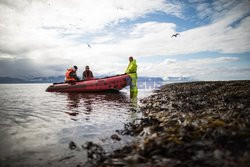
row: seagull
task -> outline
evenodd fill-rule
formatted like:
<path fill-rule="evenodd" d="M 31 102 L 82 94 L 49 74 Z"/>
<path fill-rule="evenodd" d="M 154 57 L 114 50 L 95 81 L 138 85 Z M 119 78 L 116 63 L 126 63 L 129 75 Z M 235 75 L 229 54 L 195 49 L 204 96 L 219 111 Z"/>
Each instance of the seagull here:
<path fill-rule="evenodd" d="M 87 42 L 87 46 L 90 48 L 93 48 L 88 44 Z"/>
<path fill-rule="evenodd" d="M 177 33 L 175 34 L 174 34 L 170 37 L 176 37 L 181 34 Z"/>

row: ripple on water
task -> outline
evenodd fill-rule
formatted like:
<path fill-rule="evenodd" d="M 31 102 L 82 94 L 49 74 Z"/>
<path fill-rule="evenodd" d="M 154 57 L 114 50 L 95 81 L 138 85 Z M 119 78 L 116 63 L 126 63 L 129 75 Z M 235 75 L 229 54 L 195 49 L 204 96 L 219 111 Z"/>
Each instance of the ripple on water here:
<path fill-rule="evenodd" d="M 43 165 L 49 161 L 53 163 L 59 159 L 72 153 L 68 148 L 68 143 L 73 140 L 78 144 L 84 144 L 85 141 L 94 141 L 102 143 L 100 139 L 107 138 L 117 130 L 122 128 L 125 122 L 135 118 L 134 114 L 128 111 L 131 107 L 130 99 L 126 90 L 119 93 L 112 94 L 110 93 L 104 94 L 96 93 L 92 94 L 84 93 L 49 93 L 44 91 L 49 84 L 14 84 L 12 85 L 0 85 L 0 123 L 1 127 L 0 132 L 1 136 L 0 141 L 0 160 L 1 164 L 7 164 L 10 162 L 14 164 L 31 165 Z M 79 157 L 83 158 L 83 151 L 78 152 L 73 152 L 75 156 L 72 161 Z M 31 161 L 31 155 L 36 158 Z"/>

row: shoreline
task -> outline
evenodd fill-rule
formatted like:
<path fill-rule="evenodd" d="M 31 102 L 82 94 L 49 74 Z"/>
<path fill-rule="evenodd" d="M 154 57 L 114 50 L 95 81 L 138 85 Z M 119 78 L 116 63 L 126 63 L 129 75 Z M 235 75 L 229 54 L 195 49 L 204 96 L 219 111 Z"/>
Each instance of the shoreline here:
<path fill-rule="evenodd" d="M 119 135 L 131 135 L 141 138 L 138 142 L 115 151 L 109 155 L 101 154 L 84 165 L 89 166 L 167 166 L 171 167 L 188 166 L 240 166 L 244 167 L 250 165 L 250 80 L 245 81 L 219 81 L 199 82 L 177 83 L 164 85 L 152 95 L 141 100 L 142 105 L 139 110 L 143 113 L 143 118 L 127 124 L 123 130 L 117 131 Z"/>

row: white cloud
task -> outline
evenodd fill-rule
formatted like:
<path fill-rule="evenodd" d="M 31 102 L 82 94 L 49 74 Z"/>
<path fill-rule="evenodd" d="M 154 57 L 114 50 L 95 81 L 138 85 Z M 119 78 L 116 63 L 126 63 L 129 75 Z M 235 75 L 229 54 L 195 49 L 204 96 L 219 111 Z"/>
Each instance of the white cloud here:
<path fill-rule="evenodd" d="M 177 38 L 171 38 L 171 36 L 175 31 L 175 25 L 170 23 L 163 23 L 151 22 L 143 23 L 136 25 L 129 34 L 128 38 L 124 39 L 118 43 L 111 45 L 102 45 L 103 50 L 101 51 L 104 53 L 108 50 L 112 50 L 111 54 L 116 55 L 120 55 L 125 57 L 129 55 L 141 56 L 164 55 L 166 56 L 169 55 L 188 54 L 209 51 L 215 51 L 223 53 L 242 53 L 250 51 L 250 33 L 249 29 L 250 23 L 250 17 L 247 17 L 240 22 L 238 26 L 234 27 L 230 27 L 230 25 L 234 20 L 225 24 L 224 20 L 208 25 L 181 32 Z"/>
<path fill-rule="evenodd" d="M 189 1 L 194 9 L 197 11 L 197 17 L 202 20 L 206 20 L 209 19 L 213 21 L 220 19 L 226 15 L 228 15 L 228 13 L 233 7 L 238 5 L 238 4 L 243 2 L 246 7 L 248 6 L 245 4 L 249 2 L 245 1 L 244 3 L 244 0 L 229 0 L 231 1 L 225 0 L 218 0 L 210 2 L 206 1 L 199 0 L 195 1 L 197 0 L 191 1 L 193 0 Z"/>
<path fill-rule="evenodd" d="M 92 49 L 86 46 L 86 42 L 80 43 L 81 40 L 86 41 L 91 39 L 87 37 L 89 33 L 97 33 L 101 30 L 105 32 L 104 28 L 111 25 L 115 25 L 125 20 L 134 19 L 145 16 L 146 14 L 161 11 L 170 15 L 181 16 L 181 10 L 178 5 L 167 3 L 163 0 L 139 0 L 135 1 L 131 0 L 122 0 L 118 1 L 114 0 L 78 0 L 72 1 L 68 0 L 58 1 L 43 0 L 39 1 L 27 0 L 21 0 L 13 1 L 2 0 L 0 3 L 0 51 L 1 57 L 13 57 L 19 59 L 24 59 L 28 58 L 37 63 L 50 65 L 55 64 L 77 64 L 82 65 L 93 62 L 100 63 L 110 60 L 109 64 L 120 60 L 119 55 L 120 50 L 112 51 L 124 47 L 105 45 L 101 44 L 112 39 L 112 34 L 94 38 L 93 41 L 94 45 Z"/>
<path fill-rule="evenodd" d="M 176 59 L 165 59 L 162 63 L 162 64 L 167 65 L 176 63 Z"/>
<path fill-rule="evenodd" d="M 94 38 L 91 42 L 94 43 L 103 43 L 113 41 L 111 40 L 115 38 L 111 35 L 105 35 L 103 36 L 99 36 Z"/>
<path fill-rule="evenodd" d="M 22 64 L 34 63 L 35 65 L 26 66 L 32 68 L 38 67 L 42 70 L 35 72 L 41 75 L 57 75 L 64 74 L 64 69 L 71 65 L 77 65 L 81 68 L 88 64 L 97 73 L 122 73 L 127 64 L 127 56 L 139 57 L 160 55 L 164 56 L 195 53 L 209 51 L 215 51 L 223 53 L 237 53 L 250 52 L 250 34 L 249 30 L 250 24 L 250 17 L 241 18 L 246 15 L 250 6 L 248 1 L 244 1 L 232 7 L 228 2 L 220 10 L 215 3 L 208 6 L 201 3 L 197 9 L 205 15 L 213 13 L 213 22 L 208 25 L 180 32 L 180 36 L 171 39 L 171 35 L 176 32 L 177 25 L 173 23 L 159 22 L 154 21 L 132 24 L 115 32 L 116 28 L 125 21 L 137 19 L 159 11 L 163 12 L 167 14 L 183 18 L 181 5 L 166 2 L 163 0 L 95 0 L 79 0 L 71 1 L 67 0 L 59 1 L 46 0 L 36 1 L 27 0 L 13 1 L 1 1 L 0 3 L 0 60 L 14 59 L 15 60 L 29 59 L 31 61 Z M 217 59 L 212 59 L 197 60 L 181 63 L 174 59 L 167 59 L 158 66 L 151 64 L 141 64 L 139 70 L 140 75 L 150 75 L 171 76 L 171 74 L 184 76 L 192 74 L 200 75 L 205 69 L 205 73 L 210 70 L 196 66 L 203 61 L 203 65 L 215 63 L 210 61 L 214 61 L 218 63 L 237 61 L 237 58 L 224 57 Z M 238 21 L 238 25 L 231 27 L 230 25 Z M 92 49 L 85 44 L 90 42 Z M 166 69 L 165 66 L 170 66 L 172 70 Z M 177 64 L 183 67 L 173 67 Z M 200 73 L 195 73 L 197 69 Z M 54 66 L 58 69 L 52 68 Z"/>
<path fill-rule="evenodd" d="M 44 28 L 57 31 L 62 33 L 79 33 L 81 34 L 89 32 L 103 29 L 104 27 L 113 23 L 117 23 L 125 19 L 134 19 L 156 11 L 162 11 L 168 14 L 176 15 L 177 16 L 181 15 L 181 10 L 179 6 L 173 4 L 167 3 L 163 0 L 139 0 L 135 1 L 131 0 L 118 0 L 120 1 L 112 0 L 76 0 L 72 1 L 68 0 L 56 1 L 48 0 L 35 1 L 22 0 L 13 2 L 7 1 L 1 1 L 1 20 L 3 20 L 2 24 L 11 26 L 20 24 L 20 26 L 27 28 Z"/>
<path fill-rule="evenodd" d="M 225 66 L 226 63 L 231 62 L 239 61 L 240 59 L 237 57 L 220 57 L 216 58 L 193 59 L 186 61 L 178 61 L 169 59 L 165 59 L 162 63 L 146 63 L 140 64 L 142 65 L 138 67 L 139 71 L 139 75 L 142 75 L 146 73 L 150 76 L 157 76 L 165 78 L 170 76 L 175 77 L 180 77 L 178 76 L 187 77 L 191 77 L 196 79 L 207 80 L 212 80 L 235 79 L 243 79 L 239 77 L 241 77 L 250 74 L 250 67 L 249 69 L 245 69 L 240 67 L 235 67 L 233 68 Z M 219 66 L 214 66 L 215 64 L 219 64 Z M 222 78 L 221 75 L 225 75 Z"/>
<path fill-rule="evenodd" d="M 167 23 L 151 22 L 145 22 L 147 23 L 136 24 L 130 33 L 130 36 L 134 38 L 141 37 L 146 34 L 147 35 L 155 34 L 160 32 L 161 33 L 170 33 L 170 34 L 175 32 L 174 30 L 176 27 L 176 25 L 172 23 Z"/>

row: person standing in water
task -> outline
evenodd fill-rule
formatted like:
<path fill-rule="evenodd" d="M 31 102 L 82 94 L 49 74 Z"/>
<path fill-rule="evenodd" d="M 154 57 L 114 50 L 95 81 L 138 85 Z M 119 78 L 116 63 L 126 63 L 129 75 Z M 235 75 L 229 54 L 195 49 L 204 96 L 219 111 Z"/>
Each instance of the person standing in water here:
<path fill-rule="evenodd" d="M 137 66 L 136 61 L 133 57 L 129 57 L 129 63 L 127 68 L 125 72 L 125 74 L 128 74 L 131 78 L 132 80 L 130 84 L 130 96 L 137 96 L 138 91 L 137 84 Z"/>

